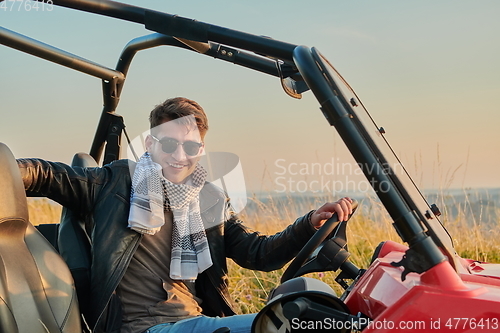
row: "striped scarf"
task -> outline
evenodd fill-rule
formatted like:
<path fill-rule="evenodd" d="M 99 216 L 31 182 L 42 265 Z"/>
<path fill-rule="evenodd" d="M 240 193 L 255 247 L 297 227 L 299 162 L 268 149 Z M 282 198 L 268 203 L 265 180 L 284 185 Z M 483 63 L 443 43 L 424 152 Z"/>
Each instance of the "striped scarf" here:
<path fill-rule="evenodd" d="M 137 165 L 132 178 L 131 205 L 129 219 L 129 227 L 140 233 L 154 235 L 164 225 L 164 210 L 171 210 L 173 214 L 173 221 L 171 250 L 170 277 L 175 280 L 195 280 L 198 274 L 202 272 L 212 265 L 208 242 L 200 212 L 199 193 L 205 182 L 207 173 L 199 163 L 190 178 L 190 184 L 175 184 L 163 177 L 160 165 L 152 161 L 150 155 L 146 152 L 141 157 Z"/>

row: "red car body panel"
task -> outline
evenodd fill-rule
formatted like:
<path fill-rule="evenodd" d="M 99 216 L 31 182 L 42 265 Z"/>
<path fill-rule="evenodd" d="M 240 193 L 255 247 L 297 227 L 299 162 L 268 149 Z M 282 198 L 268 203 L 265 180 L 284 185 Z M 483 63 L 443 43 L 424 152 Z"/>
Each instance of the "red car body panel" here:
<path fill-rule="evenodd" d="M 448 261 L 443 262 L 421 274 L 411 273 L 407 275 L 405 281 L 401 280 L 403 268 L 391 266 L 391 262 L 399 262 L 408 248 L 403 245 L 388 240 L 383 246 L 370 267 L 360 279 L 346 299 L 345 302 L 352 314 L 363 313 L 373 320 L 363 332 L 391 332 L 396 330 L 415 331 L 438 331 L 471 332 L 475 331 L 490 332 L 500 330 L 500 279 L 494 275 L 486 276 L 486 272 L 497 272 L 500 265 L 480 263 L 462 259 L 465 268 L 464 273 L 457 273 Z"/>

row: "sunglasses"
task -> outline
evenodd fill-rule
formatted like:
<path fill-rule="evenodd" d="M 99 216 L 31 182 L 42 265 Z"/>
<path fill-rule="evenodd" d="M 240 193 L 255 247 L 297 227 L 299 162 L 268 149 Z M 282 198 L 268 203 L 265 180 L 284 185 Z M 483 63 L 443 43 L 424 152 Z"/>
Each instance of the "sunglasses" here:
<path fill-rule="evenodd" d="M 172 153 L 176 151 L 178 146 L 181 145 L 185 153 L 190 156 L 198 156 L 200 149 L 203 145 L 203 143 L 192 141 L 186 141 L 182 143 L 175 139 L 166 137 L 161 139 L 156 138 L 155 136 L 151 135 L 151 137 L 162 145 L 162 151 L 166 153 Z"/>

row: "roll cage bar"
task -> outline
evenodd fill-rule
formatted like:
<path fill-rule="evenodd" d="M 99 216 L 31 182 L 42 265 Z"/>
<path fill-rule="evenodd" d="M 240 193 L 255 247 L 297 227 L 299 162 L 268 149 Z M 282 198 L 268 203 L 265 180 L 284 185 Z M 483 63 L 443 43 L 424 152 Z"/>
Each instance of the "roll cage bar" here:
<path fill-rule="evenodd" d="M 294 76 L 300 80 L 297 69 L 291 66 L 292 62 L 279 61 L 252 54 L 211 41 L 201 42 L 159 33 L 155 33 L 134 39 L 127 44 L 120 55 L 119 60 L 114 70 L 7 29 L 0 26 L 0 42 L 5 45 L 18 50 L 102 79 L 103 91 L 103 109 L 101 115 L 90 151 L 90 155 L 99 163 L 103 150 L 106 146 L 103 165 L 120 158 L 120 142 L 122 130 L 125 128 L 122 117 L 115 113 L 128 70 L 133 58 L 138 51 L 164 45 L 178 47 L 193 51 L 236 64 L 271 75 L 288 79 L 286 85 L 293 84 L 290 77 Z M 158 23 L 162 18 L 173 21 L 172 26 L 181 31 L 184 26 L 188 30 L 194 30 L 188 26 L 199 24 L 211 26 L 203 23 L 169 14 L 151 11 L 141 8 L 109 1 L 105 2 L 99 2 L 90 0 L 78 1 L 55 1 L 55 5 L 91 12 L 145 24 L 146 28 L 153 30 L 158 26 L 158 31 L 172 30 Z M 287 51 L 293 51 L 294 45 L 278 42 L 279 47 L 274 47 L 272 54 L 283 54 Z M 235 31 L 244 36 L 251 36 L 263 43 L 258 49 L 264 49 L 273 42 L 268 38 L 255 36 Z M 248 47 L 259 44 L 255 41 L 248 44 L 236 43 Z M 222 38 L 232 30 L 216 27 L 226 31 Z M 191 36 L 188 32 L 181 36 Z M 299 97 L 296 92 L 294 97 Z"/>
<path fill-rule="evenodd" d="M 114 70 L 0 27 L 0 43 L 16 49 L 102 79 L 104 106 L 89 154 L 98 162 L 106 145 L 103 165 L 119 158 L 121 134 L 124 127 L 123 118 L 115 113 L 128 69 L 134 56 L 138 51 L 162 45 L 175 46 L 217 58 L 280 78 L 284 89 L 292 97 L 299 98 L 302 92 L 311 89 L 320 103 L 322 110 L 330 125 L 335 126 L 346 145 L 358 163 L 365 164 L 369 163 L 378 167 L 362 169 L 368 180 L 375 180 L 371 184 L 394 221 L 394 226 L 403 240 L 409 244 L 409 249 L 401 262 L 393 264 L 404 268 L 403 280 L 408 272 L 421 273 L 448 259 L 457 271 L 456 254 L 452 245 L 446 244 L 433 232 L 419 211 L 413 199 L 393 174 L 384 170 L 383 157 L 363 127 L 356 124 L 355 113 L 344 100 L 325 84 L 325 73 L 321 72 L 312 49 L 213 25 L 178 16 L 111 1 L 85 0 L 52 0 L 55 5 L 125 20 L 143 25 L 156 33 L 134 39 L 126 45 Z M 379 188 L 384 183 L 392 185 L 388 188 Z"/>

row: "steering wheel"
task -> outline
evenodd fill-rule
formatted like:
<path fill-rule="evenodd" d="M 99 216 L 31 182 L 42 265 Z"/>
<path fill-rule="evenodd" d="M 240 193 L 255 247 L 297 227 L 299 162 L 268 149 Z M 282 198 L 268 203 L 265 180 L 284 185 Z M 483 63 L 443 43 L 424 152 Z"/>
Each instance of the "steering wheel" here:
<path fill-rule="evenodd" d="M 283 274 L 281 279 L 281 283 L 293 278 L 297 272 L 307 260 L 319 245 L 324 242 L 327 237 L 339 226 L 341 221 L 338 221 L 338 216 L 336 212 L 332 217 L 327 220 L 315 233 L 302 249 L 299 252 L 287 268 Z M 352 200 L 352 207 L 353 213 L 349 215 L 346 221 L 348 221 L 355 211 L 359 203 L 356 200 Z"/>

